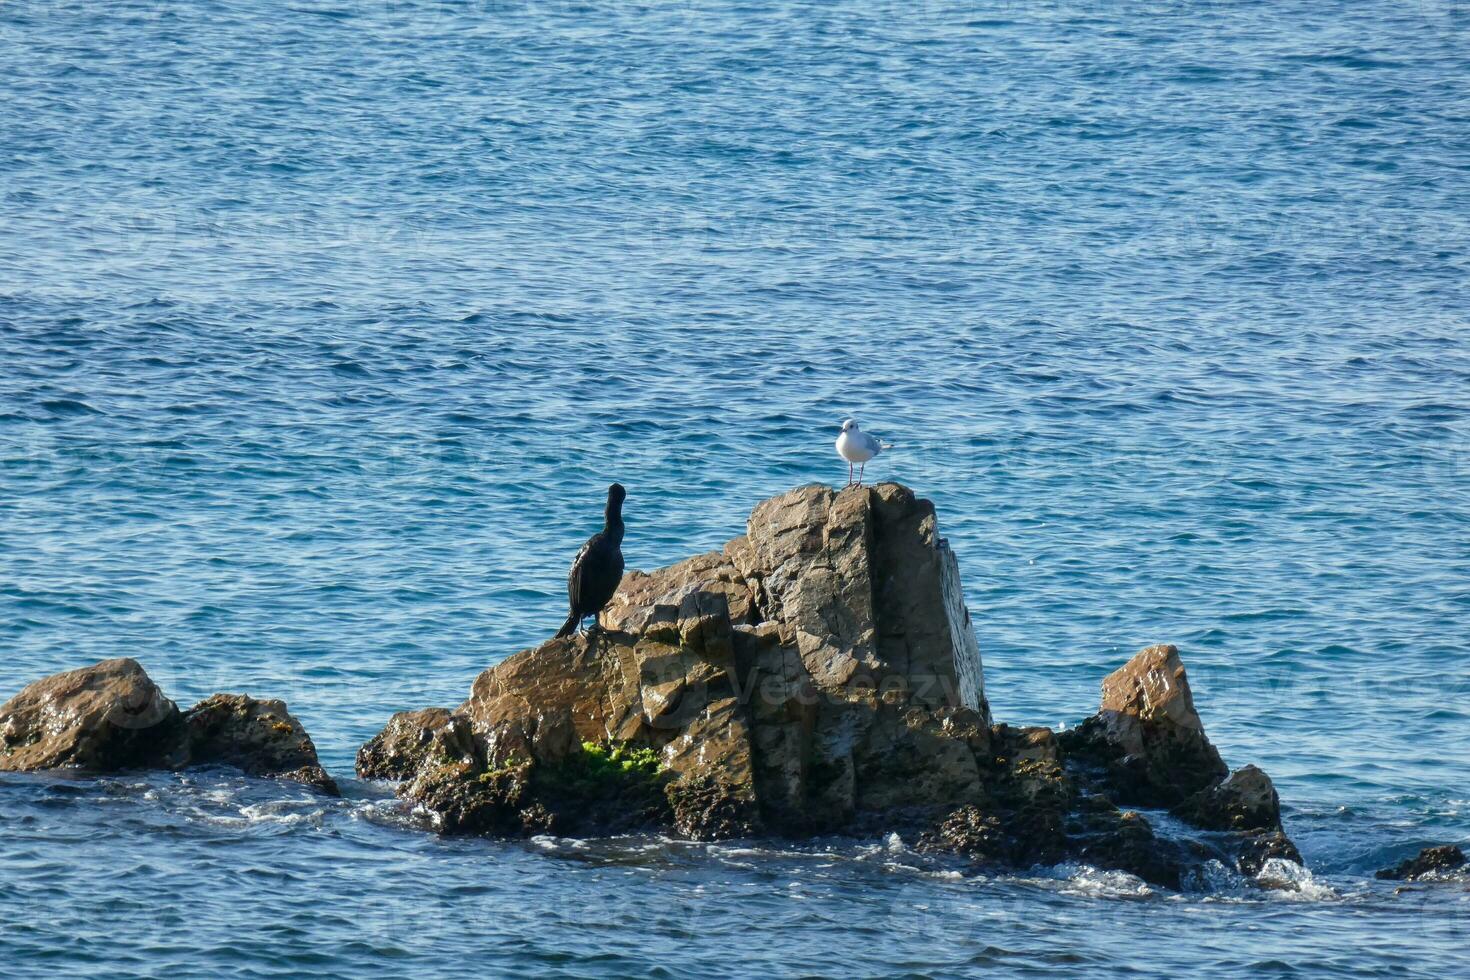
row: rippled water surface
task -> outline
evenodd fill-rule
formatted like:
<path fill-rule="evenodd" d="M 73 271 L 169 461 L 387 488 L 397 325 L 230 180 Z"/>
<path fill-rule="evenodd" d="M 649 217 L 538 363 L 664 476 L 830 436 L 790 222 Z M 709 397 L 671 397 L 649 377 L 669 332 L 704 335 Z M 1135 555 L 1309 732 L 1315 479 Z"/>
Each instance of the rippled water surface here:
<path fill-rule="evenodd" d="M 1267 891 L 1232 879 L 1180 896 L 1078 866 L 989 879 L 911 852 L 908 842 L 445 841 L 419 831 L 382 788 L 348 781 L 344 802 L 229 774 L 0 778 L 0 957 L 13 975 L 925 975 L 958 973 L 1447 976 L 1464 972 L 1470 898 L 1463 884 L 1395 895 L 1370 872 L 1425 845 L 1470 837 L 1470 357 L 1466 343 L 1470 157 L 1470 22 L 1463 4 L 1434 0 L 1177 2 L 384 0 L 96 3 L 8 0 L 0 20 L 0 698 L 43 675 L 117 654 L 135 656 L 180 703 L 224 689 L 287 698 L 337 774 L 395 709 L 460 702 L 478 670 L 546 636 L 563 618 L 565 564 L 596 523 L 606 482 L 628 484 L 629 564 L 650 569 L 734 537 L 754 502 L 798 484 L 846 478 L 830 444 L 846 414 L 899 445 L 869 470 L 932 497 L 961 562 L 997 717 L 1016 723 L 1071 723 L 1094 710 L 1100 677 L 1150 641 L 1181 646 L 1209 732 L 1231 763 L 1258 762 L 1274 776 L 1311 870 Z"/>

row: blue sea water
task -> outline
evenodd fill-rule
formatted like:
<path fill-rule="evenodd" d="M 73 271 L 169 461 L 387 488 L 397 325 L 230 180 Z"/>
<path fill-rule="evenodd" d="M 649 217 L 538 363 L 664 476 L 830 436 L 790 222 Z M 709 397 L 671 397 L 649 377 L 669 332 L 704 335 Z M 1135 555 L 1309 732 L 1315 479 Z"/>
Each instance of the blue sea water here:
<path fill-rule="evenodd" d="M 13 976 L 953 975 L 1456 976 L 1469 967 L 1470 893 L 1462 883 L 1397 894 L 1371 872 L 1432 843 L 1470 840 L 1470 8 L 1450 0 L 827 0 L 196 0 L 7 0 L 0 16 L 0 700 L 35 678 L 111 656 L 134 656 L 183 705 L 219 690 L 286 698 L 347 788 L 343 802 L 225 772 L 85 778 L 54 774 L 0 777 L 0 973 Z M 1311 872 L 1267 891 L 1225 876 L 1212 889 L 1176 894 L 1080 866 L 985 877 L 911 851 L 912 841 L 447 841 L 419 831 L 383 788 L 349 781 L 354 750 L 397 709 L 460 702 L 477 671 L 545 637 L 563 618 L 565 565 L 597 521 L 606 482 L 628 485 L 629 564 L 648 569 L 723 543 L 759 500 L 806 482 L 846 478 L 830 444 L 847 414 L 899 446 L 868 469 L 931 496 L 960 561 L 998 719 L 1064 725 L 1095 710 L 1100 679 L 1144 644 L 1180 645 L 1208 731 L 1232 765 L 1256 762 L 1274 776 Z"/>

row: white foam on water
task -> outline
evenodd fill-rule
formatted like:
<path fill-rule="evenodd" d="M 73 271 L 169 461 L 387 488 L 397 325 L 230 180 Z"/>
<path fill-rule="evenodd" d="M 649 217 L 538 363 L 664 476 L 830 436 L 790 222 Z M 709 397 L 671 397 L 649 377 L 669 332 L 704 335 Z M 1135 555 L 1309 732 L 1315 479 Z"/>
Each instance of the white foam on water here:
<path fill-rule="evenodd" d="M 1184 892 L 1188 893 L 1214 895 L 1222 893 L 1240 892 L 1247 887 L 1249 880 L 1230 867 L 1218 860 L 1212 859 L 1197 867 L 1192 869 L 1183 877 Z"/>
<path fill-rule="evenodd" d="M 1153 888 L 1137 876 L 1120 870 L 1102 870 L 1089 865 L 1061 864 L 1053 870 L 1062 875 L 1060 893 L 1099 898 L 1135 898 L 1155 895 Z"/>
<path fill-rule="evenodd" d="M 1287 900 L 1308 901 L 1319 901 L 1334 900 L 1340 897 L 1336 891 L 1329 886 L 1317 882 L 1309 869 L 1281 858 L 1269 858 L 1254 879 L 1260 886 Z"/>
<path fill-rule="evenodd" d="M 295 800 L 278 800 L 243 806 L 239 812 L 248 824 L 264 824 L 275 823 L 288 826 L 310 823 L 318 826 L 326 814 L 326 810 L 318 808 L 301 809 L 304 802 L 309 806 L 309 801 Z"/>

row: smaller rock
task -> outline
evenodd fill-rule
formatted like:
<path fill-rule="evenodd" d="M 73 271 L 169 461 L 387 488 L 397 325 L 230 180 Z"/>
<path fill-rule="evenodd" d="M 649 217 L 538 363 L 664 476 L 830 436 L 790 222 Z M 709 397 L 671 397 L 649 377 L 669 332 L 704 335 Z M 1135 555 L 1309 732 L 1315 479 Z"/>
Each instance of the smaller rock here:
<path fill-rule="evenodd" d="M 1103 800 L 1091 813 L 1079 813 L 1078 817 L 1083 825 L 1082 831 L 1076 838 L 1079 859 L 1102 870 L 1120 870 L 1134 875 L 1148 883 L 1176 890 L 1180 890 L 1183 866 L 1177 845 L 1157 837 L 1150 823 L 1136 811 L 1118 811 Z"/>
<path fill-rule="evenodd" d="M 1239 835 L 1236 862 L 1238 870 L 1247 877 L 1256 877 L 1272 858 L 1279 858 L 1304 867 L 1304 861 L 1297 847 L 1283 831 L 1278 829 Z"/>
<path fill-rule="evenodd" d="M 188 761 L 192 764 L 221 764 L 235 766 L 250 775 L 276 777 L 304 783 L 330 795 L 339 796 L 340 792 L 335 782 L 321 767 L 314 744 L 305 730 L 280 700 L 259 700 L 246 695 L 216 694 L 198 704 L 185 715 L 188 737 Z"/>
<path fill-rule="evenodd" d="M 182 715 L 135 660 L 121 657 L 35 681 L 0 708 L 0 771 L 28 771 L 68 767 L 107 772 L 129 769 L 180 769 L 193 764 L 232 764 L 252 775 L 271 776 L 305 783 L 331 795 L 339 795 L 337 785 L 321 767 L 312 739 L 280 700 L 261 701 L 244 695 L 216 694 Z"/>
<path fill-rule="evenodd" d="M 956 853 L 977 861 L 1010 863 L 1016 850 L 1014 841 L 1006 832 L 999 817 L 977 805 L 967 805 L 953 811 L 919 839 L 918 848 L 923 851 Z"/>
<path fill-rule="evenodd" d="M 1173 810 L 1174 815 L 1204 830 L 1281 830 L 1279 797 L 1268 775 L 1254 765 L 1247 765 L 1233 772 L 1228 778 L 1193 795 Z"/>
<path fill-rule="evenodd" d="M 1424 848 L 1417 856 L 1405 860 L 1395 867 L 1378 871 L 1375 877 L 1384 880 L 1417 881 L 1436 878 L 1465 866 L 1468 860 L 1460 847 L 1452 845 Z"/>

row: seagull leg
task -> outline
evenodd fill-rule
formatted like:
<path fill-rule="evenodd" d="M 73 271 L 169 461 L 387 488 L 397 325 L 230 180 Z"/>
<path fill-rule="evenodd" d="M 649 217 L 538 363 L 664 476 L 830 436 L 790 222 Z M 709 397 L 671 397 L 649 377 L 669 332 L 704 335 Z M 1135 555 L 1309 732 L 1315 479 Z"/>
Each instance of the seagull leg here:
<path fill-rule="evenodd" d="M 858 486 L 862 486 L 863 474 L 865 470 L 865 461 L 861 465 L 860 463 L 859 474 L 857 484 Z"/>
<path fill-rule="evenodd" d="M 849 460 L 849 477 L 844 489 L 853 485 L 853 469 L 852 464 Z"/>

